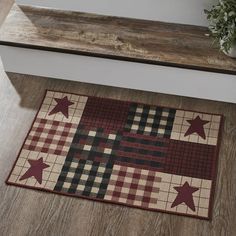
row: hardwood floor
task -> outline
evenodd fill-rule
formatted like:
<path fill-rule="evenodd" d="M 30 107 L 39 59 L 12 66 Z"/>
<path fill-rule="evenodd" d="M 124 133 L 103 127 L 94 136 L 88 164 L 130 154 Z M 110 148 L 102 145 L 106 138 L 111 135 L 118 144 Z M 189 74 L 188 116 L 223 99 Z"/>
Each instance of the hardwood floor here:
<path fill-rule="evenodd" d="M 147 92 L 116 88 L 73 82 L 15 74 L 5 74 L 1 65 L 0 68 L 0 194 L 0 236 L 9 236 L 13 235 L 20 236 L 30 235 L 49 236 L 72 236 L 76 235 L 83 236 L 87 235 L 96 236 L 112 235 L 121 236 L 150 236 L 155 235 L 162 236 L 233 236 L 236 232 L 236 104 L 231 104 L 159 94 Z M 6 186 L 4 182 L 16 157 L 25 136 L 32 122 L 38 108 L 45 89 L 53 89 L 111 98 L 141 102 L 209 112 L 221 113 L 225 115 L 225 122 L 222 142 L 220 153 L 217 184 L 216 188 L 214 209 L 212 222 L 160 213 L 152 212 L 120 206 L 67 197 L 9 186 Z"/>
<path fill-rule="evenodd" d="M 14 2 L 14 0 L 0 0 L 0 26 L 1 26 L 7 14 L 10 10 L 12 6 L 12 5 Z"/>

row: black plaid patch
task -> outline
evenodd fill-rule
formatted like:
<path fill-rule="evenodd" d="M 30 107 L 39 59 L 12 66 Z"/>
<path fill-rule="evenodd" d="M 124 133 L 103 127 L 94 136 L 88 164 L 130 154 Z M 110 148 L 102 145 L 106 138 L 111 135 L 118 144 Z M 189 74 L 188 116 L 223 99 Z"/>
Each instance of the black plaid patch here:
<path fill-rule="evenodd" d="M 74 161 L 70 163 L 66 162 L 63 168 L 56 185 L 54 189 L 56 191 L 64 192 L 74 194 L 103 199 L 106 192 L 107 186 L 109 182 L 110 176 L 112 172 L 113 164 L 110 162 L 106 163 L 106 164 L 98 162 L 94 162 L 89 160 L 79 160 L 75 159 Z"/>
<path fill-rule="evenodd" d="M 84 129 L 84 127 L 80 125 L 77 130 L 67 156 L 67 160 L 71 160 L 75 158 L 79 159 L 95 161 L 105 163 L 114 159 L 115 155 L 115 150 L 119 147 L 120 139 L 121 141 L 121 136 L 119 132 L 115 133 L 105 133 L 103 128 L 92 128 L 89 130 Z"/>
<path fill-rule="evenodd" d="M 170 138 L 171 133 L 173 125 L 175 115 L 176 111 L 175 109 L 165 108 L 153 106 L 138 104 L 134 103 L 132 104 L 131 104 L 128 116 L 127 122 L 125 126 L 125 131 L 137 134 L 149 135 L 154 136 L 161 137 Z"/>

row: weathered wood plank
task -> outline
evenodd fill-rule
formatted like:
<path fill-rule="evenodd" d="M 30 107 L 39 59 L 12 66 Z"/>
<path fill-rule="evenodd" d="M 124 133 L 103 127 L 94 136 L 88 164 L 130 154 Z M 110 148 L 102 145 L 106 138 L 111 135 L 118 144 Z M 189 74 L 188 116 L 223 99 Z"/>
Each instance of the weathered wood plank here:
<path fill-rule="evenodd" d="M 213 45 L 212 39 L 206 36 L 208 29 L 204 27 L 193 26 L 150 21 L 106 16 L 76 12 L 64 11 L 36 7 L 22 6 L 14 5 L 6 21 L 3 25 L 0 31 L 0 38 L 1 44 L 4 44 L 64 52 L 126 60 L 148 63 L 174 66 L 181 67 L 236 74 L 236 60 L 228 57 L 219 51 L 217 47 Z"/>

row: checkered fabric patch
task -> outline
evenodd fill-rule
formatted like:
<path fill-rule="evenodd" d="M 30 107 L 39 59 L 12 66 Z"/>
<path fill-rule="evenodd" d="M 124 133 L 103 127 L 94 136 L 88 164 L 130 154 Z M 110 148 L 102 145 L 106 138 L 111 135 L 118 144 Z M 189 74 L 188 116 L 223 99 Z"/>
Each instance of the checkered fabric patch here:
<path fill-rule="evenodd" d="M 25 149 L 52 154 L 61 155 L 67 155 L 69 149 L 73 138 L 76 131 L 77 125 L 71 123 L 67 123 L 37 118 L 35 121 L 33 126 L 29 134 L 23 147 Z"/>
<path fill-rule="evenodd" d="M 161 137 L 169 138 L 171 134 L 174 119 L 175 115 L 175 109 L 157 107 L 153 106 L 138 104 L 134 103 L 132 104 L 131 104 L 128 116 L 127 122 L 125 127 L 125 131 L 138 134 L 142 134 Z"/>
<path fill-rule="evenodd" d="M 222 116 L 218 115 L 156 106 L 116 100 L 52 91 L 47 91 L 30 130 L 23 144 L 16 161 L 7 180 L 9 184 L 36 189 L 47 190 L 54 193 L 126 205 L 139 208 L 209 219 L 212 215 L 213 197 L 216 178 L 216 166 L 219 150 L 220 129 L 222 125 Z"/>
<path fill-rule="evenodd" d="M 112 170 L 113 166 L 111 162 L 104 164 L 99 162 L 95 162 L 88 160 L 76 160 L 70 161 L 66 160 L 66 164 L 63 166 L 62 171 L 54 190 L 57 191 L 69 193 L 86 196 L 91 197 L 101 198 L 103 199 L 106 192 L 107 187 Z"/>
<path fill-rule="evenodd" d="M 114 165 L 113 169 L 105 197 L 104 199 L 122 203 L 150 208 L 154 207 L 155 208 L 157 204 L 157 198 L 159 190 L 159 186 L 161 179 L 157 176 L 157 172 L 149 170 L 123 166 L 118 165 Z"/>
<path fill-rule="evenodd" d="M 91 128 L 90 130 L 86 130 L 83 125 L 79 125 L 76 132 L 68 154 L 68 158 L 77 158 L 86 160 L 97 161 L 104 163 L 108 162 L 109 161 L 113 161 L 115 157 L 114 153 L 115 151 L 118 147 L 120 142 L 121 136 L 119 132 L 115 133 L 105 133 L 103 128 Z"/>

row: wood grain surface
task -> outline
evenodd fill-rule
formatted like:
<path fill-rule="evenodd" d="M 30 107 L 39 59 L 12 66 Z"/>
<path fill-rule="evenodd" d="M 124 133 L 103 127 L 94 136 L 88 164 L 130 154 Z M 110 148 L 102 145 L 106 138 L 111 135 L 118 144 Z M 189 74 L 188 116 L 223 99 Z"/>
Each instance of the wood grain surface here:
<path fill-rule="evenodd" d="M 208 29 L 204 27 L 158 22 L 143 20 L 114 17 L 83 13 L 57 10 L 37 7 L 21 6 L 14 5 L 9 15 L 0 32 L 0 38 L 1 44 L 13 45 L 18 46 L 63 52 L 126 60 L 155 64 L 166 65 L 188 68 L 236 74 L 236 60 L 226 56 L 214 45 L 212 39 L 206 36 Z"/>
<path fill-rule="evenodd" d="M 154 93 L 73 82 L 15 74 L 5 74 L 0 64 L 0 236 L 7 236 L 114 236 L 234 236 L 236 231 L 236 105 L 232 104 L 173 96 Z M 4 182 L 7 176 L 38 109 L 45 89 L 51 89 L 117 99 L 176 107 L 187 109 L 193 109 L 204 112 L 221 113 L 225 115 L 225 122 L 219 158 L 219 165 L 212 222 L 185 217 L 147 211 L 137 209 L 73 198 L 10 186 L 6 186 Z"/>

